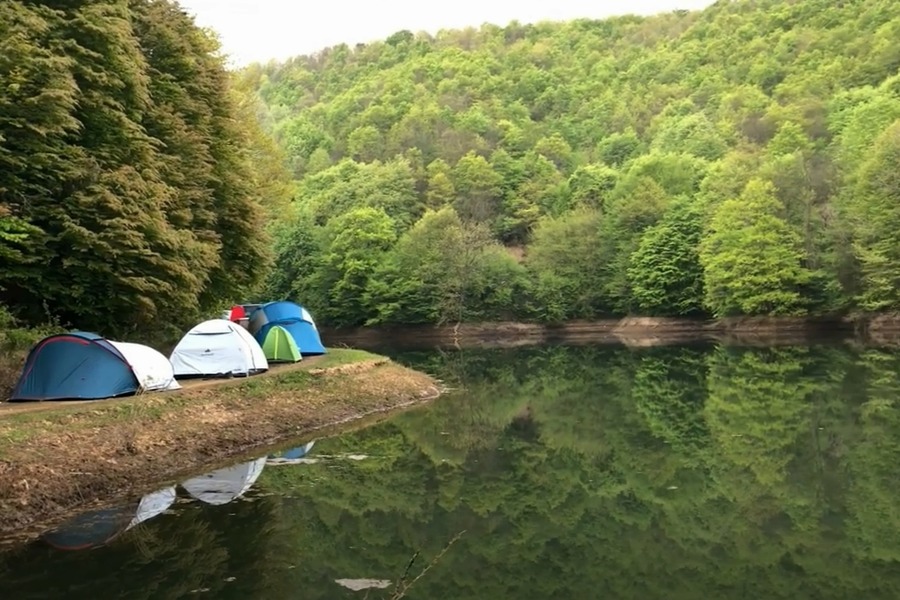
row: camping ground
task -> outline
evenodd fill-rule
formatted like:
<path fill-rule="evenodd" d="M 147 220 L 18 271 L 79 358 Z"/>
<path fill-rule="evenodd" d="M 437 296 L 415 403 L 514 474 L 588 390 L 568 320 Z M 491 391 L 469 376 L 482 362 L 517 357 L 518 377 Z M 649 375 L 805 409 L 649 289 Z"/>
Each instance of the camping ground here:
<path fill-rule="evenodd" d="M 111 497 L 141 492 L 167 479 L 241 455 L 250 450 L 327 427 L 431 399 L 440 394 L 439 384 L 429 376 L 402 366 L 383 357 L 358 350 L 334 349 L 324 356 L 274 368 L 264 374 L 246 378 L 190 382 L 180 390 L 104 401 L 39 403 L 0 406 L 0 534 L 18 532 L 28 537 L 54 524 L 72 512 L 88 508 Z"/>

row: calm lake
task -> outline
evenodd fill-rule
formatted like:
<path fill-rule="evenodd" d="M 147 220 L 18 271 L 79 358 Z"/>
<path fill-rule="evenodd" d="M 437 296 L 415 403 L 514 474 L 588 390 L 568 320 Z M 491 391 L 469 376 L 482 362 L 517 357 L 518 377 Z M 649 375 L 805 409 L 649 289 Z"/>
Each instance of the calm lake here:
<path fill-rule="evenodd" d="M 400 598 L 403 587 L 421 575 L 402 596 L 411 599 L 797 599 L 900 598 L 900 352 L 838 346 L 750 348 L 704 346 L 638 349 L 610 346 L 556 347 L 395 353 L 396 360 L 435 374 L 455 391 L 430 404 L 336 437 L 299 440 L 266 457 L 168 486 L 128 505 L 85 516 L 27 546 L 0 555 L 0 599 L 268 599 Z"/>

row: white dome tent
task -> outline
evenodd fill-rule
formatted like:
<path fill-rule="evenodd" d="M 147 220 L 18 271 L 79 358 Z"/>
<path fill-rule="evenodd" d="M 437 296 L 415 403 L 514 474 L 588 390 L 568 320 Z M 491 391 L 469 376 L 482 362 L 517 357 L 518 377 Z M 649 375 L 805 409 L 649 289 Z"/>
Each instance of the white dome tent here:
<path fill-rule="evenodd" d="M 214 319 L 200 323 L 187 332 L 172 352 L 170 359 L 176 377 L 205 377 L 235 375 L 244 376 L 266 371 L 269 365 L 262 348 L 248 331 L 238 324 L 222 319 Z"/>
<path fill-rule="evenodd" d="M 135 375 L 143 391 L 159 391 L 181 389 L 180 384 L 176 381 L 172 365 L 166 357 L 155 349 L 139 344 L 127 342 L 110 341 L 109 342 L 124 356 Z"/>
<path fill-rule="evenodd" d="M 256 460 L 216 470 L 206 474 L 186 480 L 181 485 L 192 497 L 205 503 L 213 505 L 225 505 L 246 493 L 261 474 L 267 459 L 263 457 Z"/>

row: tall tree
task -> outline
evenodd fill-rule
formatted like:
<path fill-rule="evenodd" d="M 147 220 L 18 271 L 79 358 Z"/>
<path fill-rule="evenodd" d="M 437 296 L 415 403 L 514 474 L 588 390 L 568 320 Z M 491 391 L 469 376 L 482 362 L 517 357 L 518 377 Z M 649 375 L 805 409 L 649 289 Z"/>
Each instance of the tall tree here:
<path fill-rule="evenodd" d="M 718 207 L 700 248 L 700 260 L 704 270 L 705 306 L 716 316 L 773 314 L 778 315 L 796 315 L 805 312 L 805 301 L 799 292 L 809 279 L 809 271 L 802 266 L 803 257 L 799 236 L 779 214 L 784 209 L 775 198 L 773 185 L 757 179 L 749 183 L 739 199 L 727 200 Z"/>
<path fill-rule="evenodd" d="M 878 137 L 870 156 L 861 166 L 851 207 L 851 213 L 854 223 L 854 249 L 861 265 L 862 277 L 862 287 L 859 298 L 860 305 L 867 310 L 900 310 L 900 245 L 896 237 L 900 227 L 900 148 L 900 120 L 897 120 Z"/>
<path fill-rule="evenodd" d="M 35 321 L 52 316 L 77 326 L 107 332 L 157 329 L 161 321 L 180 327 L 193 320 L 198 312 L 232 300 L 256 284 L 267 268 L 266 236 L 259 192 L 281 197 L 287 186 L 269 185 L 273 172 L 264 158 L 262 133 L 239 120 L 247 115 L 232 95 L 217 43 L 169 0 L 75 0 L 64 2 L 11 0 L 0 5 L 0 73 L 5 83 L 0 93 L 0 207 L 5 228 L 18 244 L 19 265 L 0 272 L 1 299 L 19 316 Z"/>
<path fill-rule="evenodd" d="M 647 314 L 669 316 L 696 315 L 703 311 L 703 271 L 700 263 L 698 250 L 704 228 L 703 207 L 694 199 L 682 196 L 671 201 L 661 221 L 644 232 L 637 249 L 631 257 L 627 274 L 636 307 Z"/>

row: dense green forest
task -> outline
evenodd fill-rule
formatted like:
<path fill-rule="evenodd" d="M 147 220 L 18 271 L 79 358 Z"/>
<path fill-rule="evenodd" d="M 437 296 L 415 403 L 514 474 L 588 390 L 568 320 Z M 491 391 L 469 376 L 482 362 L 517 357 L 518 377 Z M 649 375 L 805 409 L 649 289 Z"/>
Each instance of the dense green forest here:
<path fill-rule="evenodd" d="M 161 322 L 179 328 L 231 302 L 289 297 L 307 305 L 322 323 L 340 326 L 495 319 L 554 321 L 622 315 L 793 315 L 900 310 L 900 170 L 900 5 L 889 0 L 719 1 L 705 11 L 528 25 L 517 23 L 427 34 L 401 31 L 380 43 L 330 48 L 309 56 L 227 72 L 214 35 L 201 29 L 171 0 L 9 0 L 0 8 L 0 322 L 55 323 L 117 334 L 157 331 Z"/>
<path fill-rule="evenodd" d="M 188 324 L 202 313 L 247 294 L 265 277 L 272 259 L 272 241 L 266 233 L 267 212 L 286 204 L 291 180 L 274 144 L 258 125 L 255 105 L 233 83 L 213 36 L 197 27 L 175 2 L 161 0 L 3 0 L 0 9 L 0 326 L 10 326 L 9 311 L 25 324 L 53 322 L 114 333 L 157 331 L 161 323 Z"/>
<path fill-rule="evenodd" d="M 900 170 L 900 4 L 889 0 L 720 0 L 705 11 L 531 25 L 485 26 L 430 35 L 401 31 L 378 43 L 331 48 L 284 62 L 249 66 L 236 75 L 242 87 L 255 90 L 262 105 L 258 114 L 285 154 L 295 182 L 291 207 L 276 224 L 276 261 L 265 290 L 268 297 L 290 297 L 307 305 L 321 321 L 340 326 L 511 318 L 550 321 L 618 315 L 791 315 L 900 310 Z"/>

